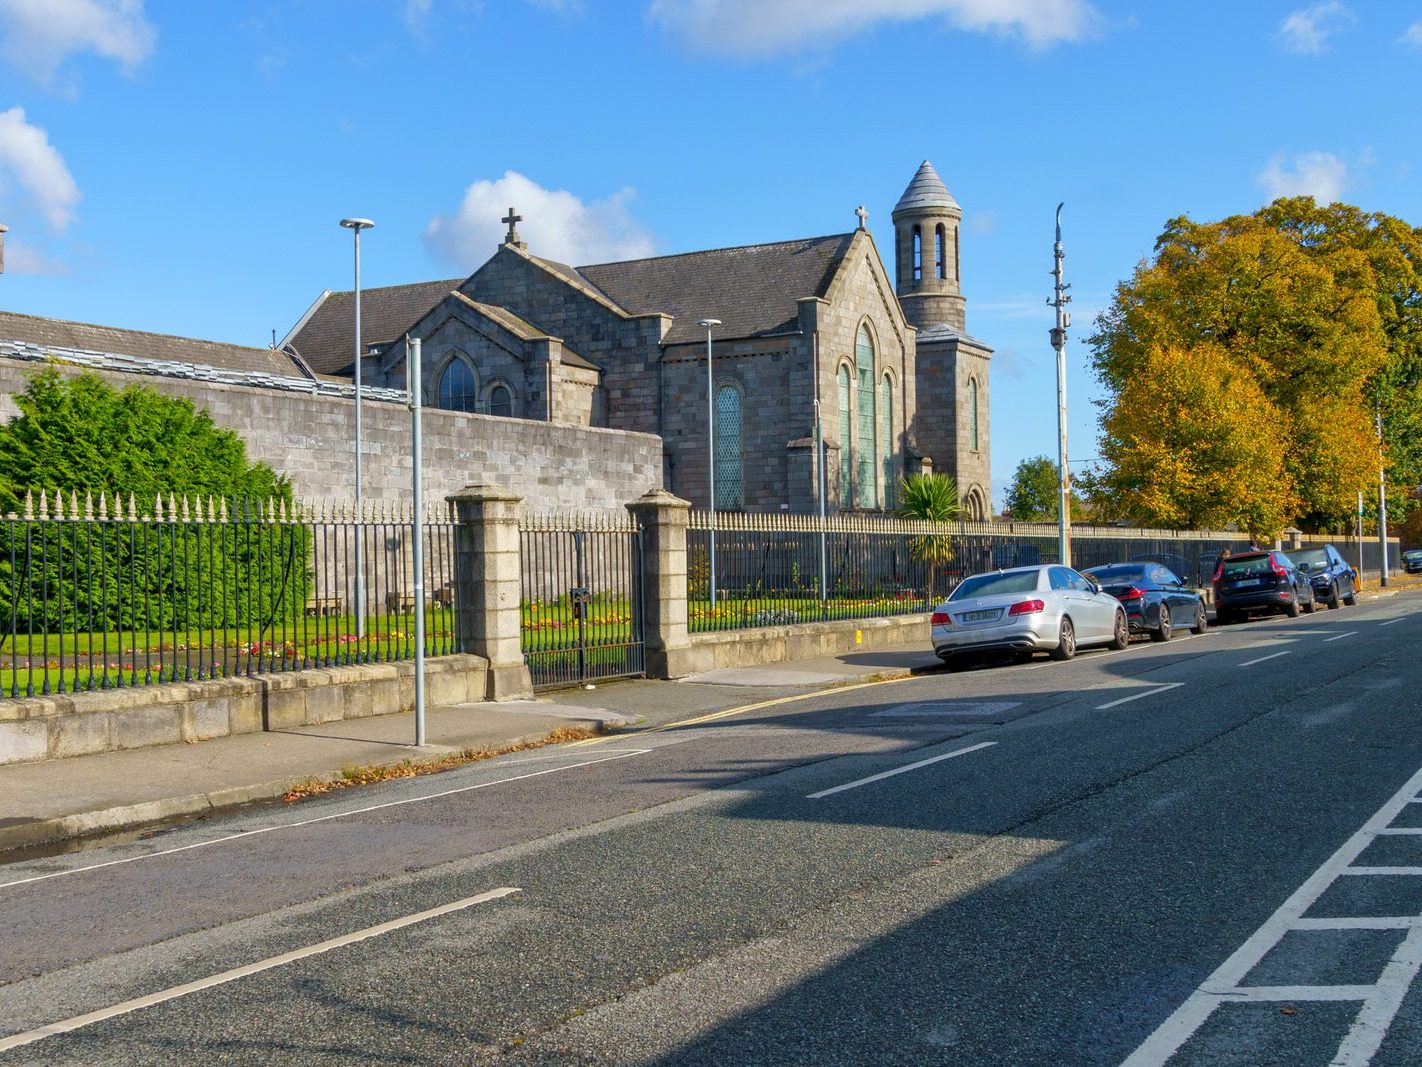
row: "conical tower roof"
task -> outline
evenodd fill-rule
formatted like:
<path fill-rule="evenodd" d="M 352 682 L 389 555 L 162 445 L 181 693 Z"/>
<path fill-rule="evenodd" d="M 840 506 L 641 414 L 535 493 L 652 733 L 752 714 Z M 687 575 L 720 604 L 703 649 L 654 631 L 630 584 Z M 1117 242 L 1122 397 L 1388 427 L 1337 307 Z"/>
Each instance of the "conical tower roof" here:
<path fill-rule="evenodd" d="M 929 209 L 961 211 L 960 206 L 951 194 L 930 162 L 925 159 L 892 211 L 895 216 L 902 211 Z"/>

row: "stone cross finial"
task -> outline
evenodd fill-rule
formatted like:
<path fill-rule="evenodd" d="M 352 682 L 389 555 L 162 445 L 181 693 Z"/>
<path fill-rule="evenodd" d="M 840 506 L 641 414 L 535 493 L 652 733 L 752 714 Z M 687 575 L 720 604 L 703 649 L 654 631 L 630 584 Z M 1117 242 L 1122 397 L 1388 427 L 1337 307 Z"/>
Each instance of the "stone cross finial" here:
<path fill-rule="evenodd" d="M 515 209 L 510 207 L 507 215 L 500 220 L 508 225 L 509 229 L 504 241 L 505 244 L 513 245 L 521 248 L 525 245 L 520 239 L 516 229 L 516 224 L 524 220 L 522 216 L 515 213 Z"/>
<path fill-rule="evenodd" d="M 862 204 L 856 208 L 855 213 L 859 220 L 858 229 L 863 230 L 867 228 L 867 220 L 869 212 Z"/>

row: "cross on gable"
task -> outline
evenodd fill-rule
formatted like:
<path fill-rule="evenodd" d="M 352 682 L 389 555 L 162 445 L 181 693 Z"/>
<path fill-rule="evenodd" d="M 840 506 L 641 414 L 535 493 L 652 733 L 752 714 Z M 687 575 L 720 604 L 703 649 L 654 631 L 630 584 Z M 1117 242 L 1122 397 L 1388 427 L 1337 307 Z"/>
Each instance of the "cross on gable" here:
<path fill-rule="evenodd" d="M 515 213 L 515 209 L 511 206 L 508 210 L 508 214 L 499 221 L 507 224 L 509 228 L 508 233 L 505 238 L 505 243 L 517 245 L 521 243 L 516 230 L 516 224 L 524 219 L 522 216 Z"/>
<path fill-rule="evenodd" d="M 859 220 L 858 228 L 862 230 L 867 228 L 866 225 L 869 212 L 862 204 L 856 208 L 855 213 Z"/>

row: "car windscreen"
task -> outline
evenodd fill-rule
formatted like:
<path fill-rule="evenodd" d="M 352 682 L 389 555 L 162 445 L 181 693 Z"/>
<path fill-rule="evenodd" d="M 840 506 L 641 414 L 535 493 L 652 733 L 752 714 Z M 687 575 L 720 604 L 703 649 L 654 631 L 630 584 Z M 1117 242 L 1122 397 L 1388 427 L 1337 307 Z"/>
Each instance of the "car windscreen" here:
<path fill-rule="evenodd" d="M 1306 564 L 1312 567 L 1326 567 L 1328 563 L 1328 558 L 1324 549 L 1320 548 L 1292 551 L 1287 553 L 1288 557 L 1297 565 Z"/>
<path fill-rule="evenodd" d="M 1139 564 L 1116 564 L 1093 567 L 1081 572 L 1088 576 L 1096 578 L 1101 584 L 1112 584 L 1125 581 L 1143 581 L 1147 567 Z"/>
<path fill-rule="evenodd" d="M 1040 572 L 1036 570 L 981 574 L 966 578 L 954 591 L 948 599 L 958 601 L 973 597 L 1031 592 L 1037 589 Z"/>
<path fill-rule="evenodd" d="M 1261 555 L 1233 556 L 1223 561 L 1222 574 L 1226 577 L 1238 577 L 1252 575 L 1264 575 L 1270 573 L 1272 569 L 1270 558 L 1266 553 Z"/>

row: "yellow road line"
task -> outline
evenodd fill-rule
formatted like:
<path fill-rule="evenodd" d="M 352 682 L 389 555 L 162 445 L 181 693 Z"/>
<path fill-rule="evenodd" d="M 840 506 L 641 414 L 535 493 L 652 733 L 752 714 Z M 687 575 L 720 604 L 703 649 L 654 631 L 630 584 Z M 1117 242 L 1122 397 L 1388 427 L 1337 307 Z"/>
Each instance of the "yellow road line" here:
<path fill-rule="evenodd" d="M 652 732 L 658 732 L 696 725 L 744 714 L 750 712 L 834 693 L 848 692 L 913 679 L 916 675 L 907 674 L 900 676 L 876 679 L 872 681 L 832 687 L 811 692 L 780 697 L 727 709 L 683 720 L 666 723 L 633 733 L 622 732 L 570 743 L 564 748 L 583 747 L 619 740 Z"/>

